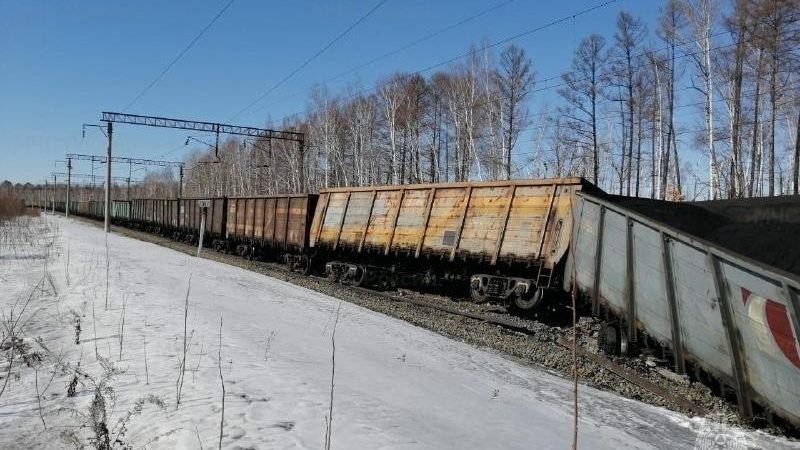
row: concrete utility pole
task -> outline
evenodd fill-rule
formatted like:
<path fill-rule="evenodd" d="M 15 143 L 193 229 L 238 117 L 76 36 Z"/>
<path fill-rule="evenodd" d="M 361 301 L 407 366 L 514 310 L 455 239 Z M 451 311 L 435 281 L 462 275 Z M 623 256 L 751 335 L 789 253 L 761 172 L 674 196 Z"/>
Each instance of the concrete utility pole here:
<path fill-rule="evenodd" d="M 105 233 L 108 233 L 110 228 L 110 214 L 111 198 L 110 200 L 111 192 L 111 170 L 112 163 L 111 159 L 112 151 L 112 137 L 113 129 L 112 122 L 108 122 L 107 127 L 107 136 L 108 140 L 107 157 L 106 165 L 107 163 L 106 178 L 105 195 L 104 228 Z"/>
<path fill-rule="evenodd" d="M 65 216 L 67 218 L 69 218 L 70 205 L 71 171 L 72 168 L 71 163 L 71 158 L 67 158 L 67 178 L 66 193 Z"/>
<path fill-rule="evenodd" d="M 55 174 L 53 176 L 54 181 L 53 188 L 53 199 L 52 212 L 54 216 L 56 214 L 55 207 L 57 192 L 57 178 Z"/>

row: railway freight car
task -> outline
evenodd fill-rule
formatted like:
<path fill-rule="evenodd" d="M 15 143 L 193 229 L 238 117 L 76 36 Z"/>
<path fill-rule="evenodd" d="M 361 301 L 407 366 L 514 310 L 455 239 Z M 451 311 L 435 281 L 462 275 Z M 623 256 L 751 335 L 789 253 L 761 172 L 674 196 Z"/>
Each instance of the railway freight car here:
<path fill-rule="evenodd" d="M 243 257 L 265 260 L 280 260 L 287 263 L 290 269 L 307 274 L 312 269 L 308 255 L 309 239 L 309 230 L 318 197 L 316 194 L 294 194 L 296 195 L 240 197 L 228 197 L 228 203 L 225 240 L 215 243 L 215 247 L 232 251 Z"/>
<path fill-rule="evenodd" d="M 207 197 L 201 198 L 183 198 L 176 200 L 177 208 L 176 226 L 172 237 L 177 240 L 192 243 L 198 242 L 202 219 L 202 212 L 201 203 L 207 204 L 204 228 L 204 242 L 209 244 L 216 240 L 223 239 L 226 232 L 227 210 L 227 197 L 221 197 L 212 198 Z"/>
<path fill-rule="evenodd" d="M 130 214 L 130 218 L 131 222 L 134 227 L 162 235 L 167 235 L 172 233 L 178 226 L 178 199 L 136 199 L 131 201 Z"/>
<path fill-rule="evenodd" d="M 524 310 L 532 309 L 540 302 L 546 289 L 560 289 L 561 268 L 569 244 L 572 216 L 571 202 L 575 191 L 597 189 L 581 178 L 550 179 L 326 189 L 321 191 L 311 228 L 310 244 L 315 262 L 324 263 L 325 272 L 330 278 L 358 285 L 389 287 L 400 285 L 458 285 L 468 288 L 474 300 L 503 299 Z"/>
<path fill-rule="evenodd" d="M 90 201 L 77 201 L 75 207 L 72 211 L 77 215 L 86 217 L 90 217 Z"/>
<path fill-rule="evenodd" d="M 111 219 L 113 223 L 118 224 L 126 224 L 130 220 L 130 216 L 131 202 L 122 200 L 111 200 Z"/>
<path fill-rule="evenodd" d="M 798 242 L 796 230 L 800 221 L 800 197 L 772 199 L 762 204 L 752 200 L 684 204 L 608 196 L 597 196 L 577 191 L 573 205 L 574 227 L 571 239 L 573 248 L 568 255 L 563 288 L 568 291 L 574 286 L 591 304 L 593 314 L 607 319 L 600 338 L 607 352 L 619 353 L 634 345 L 666 349 L 678 373 L 693 372 L 697 378 L 721 381 L 723 394 L 728 391 L 735 393 L 743 416 L 752 416 L 754 403 L 800 427 L 800 277 L 796 266 Z M 784 250 L 792 258 L 770 259 Z"/>

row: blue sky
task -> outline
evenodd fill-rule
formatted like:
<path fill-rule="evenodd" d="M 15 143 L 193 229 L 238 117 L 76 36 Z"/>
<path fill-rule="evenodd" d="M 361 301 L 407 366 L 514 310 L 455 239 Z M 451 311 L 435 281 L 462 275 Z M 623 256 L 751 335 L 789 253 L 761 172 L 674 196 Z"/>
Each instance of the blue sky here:
<path fill-rule="evenodd" d="M 304 62 L 381 1 L 377 0 L 272 2 L 251 0 L 235 0 L 214 24 L 152 88 L 125 111 L 126 107 L 200 32 L 230 0 L 171 1 L 159 0 L 62 1 L 2 0 L 0 8 L 0 180 L 42 182 L 53 170 L 63 171 L 63 165 L 53 166 L 68 153 L 105 154 L 105 139 L 98 129 L 87 129 L 86 138 L 81 138 L 82 123 L 99 123 L 102 110 L 225 123 Z M 256 105 L 231 122 L 238 125 L 260 126 L 306 110 L 310 87 L 323 81 L 331 92 L 339 92 L 350 83 L 369 89 L 375 81 L 396 71 L 415 72 L 466 53 L 470 44 L 499 41 L 604 3 L 600 0 L 537 1 L 529 0 L 442 1 L 388 0 L 333 46 Z M 539 79 L 556 76 L 568 69 L 576 43 L 593 32 L 611 37 L 616 15 L 623 8 L 642 18 L 652 30 L 662 2 L 654 0 L 619 0 L 595 11 L 512 41 L 529 54 Z M 119 124 L 114 133 L 114 156 L 178 160 L 193 147 L 182 147 L 188 132 Z M 329 82 L 334 77 L 495 6 L 493 11 L 392 56 Z M 555 97 L 554 89 L 535 94 L 531 109 Z M 89 162 L 76 163 L 75 172 L 89 172 Z M 127 167 L 117 166 L 114 175 L 127 175 Z"/>

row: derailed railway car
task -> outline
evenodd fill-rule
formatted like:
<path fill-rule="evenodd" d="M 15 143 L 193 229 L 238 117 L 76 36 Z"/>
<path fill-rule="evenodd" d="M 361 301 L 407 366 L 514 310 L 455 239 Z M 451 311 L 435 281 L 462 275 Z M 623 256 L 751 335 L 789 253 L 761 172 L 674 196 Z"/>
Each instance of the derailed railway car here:
<path fill-rule="evenodd" d="M 321 191 L 311 228 L 310 246 L 315 260 L 324 264 L 325 273 L 333 279 L 361 286 L 393 287 L 400 285 L 462 285 L 476 301 L 499 299 L 513 302 L 516 307 L 525 310 L 533 309 L 542 298 L 545 290 L 559 288 L 560 270 L 569 242 L 572 219 L 571 200 L 576 191 L 595 188 L 581 178 L 550 179 L 326 189 Z"/>
<path fill-rule="evenodd" d="M 271 260 L 279 260 L 284 262 L 293 270 L 308 274 L 311 268 L 311 264 L 308 252 L 309 244 L 309 231 L 318 196 L 314 194 L 297 194 L 293 195 L 273 196 L 228 197 L 228 202 L 225 239 L 217 241 L 214 246 L 219 249 L 224 249 L 250 259 Z"/>
<path fill-rule="evenodd" d="M 714 211 L 736 210 L 739 202 L 684 204 L 592 195 L 576 192 L 573 207 L 576 224 L 573 230 L 563 288 L 567 291 L 574 286 L 591 304 L 593 314 L 607 319 L 600 340 L 608 353 L 622 353 L 634 346 L 666 349 L 677 373 L 691 372 L 700 380 L 718 380 L 722 386 L 720 394 L 735 393 L 743 417 L 751 417 L 754 403 L 764 409 L 768 417 L 774 413 L 800 427 L 800 276 L 774 265 L 785 265 L 792 270 L 793 260 L 772 261 L 770 265 L 756 259 L 771 259 L 769 240 L 779 239 L 781 247 L 797 249 L 796 233 L 782 236 L 786 229 L 796 230 L 800 215 L 786 216 L 787 211 L 799 211 L 800 199 L 794 198 L 794 208 L 762 209 L 750 200 L 743 202 L 747 216 L 761 222 L 763 235 L 752 235 L 752 226 L 732 221 Z M 777 210 L 780 216 L 776 227 L 768 223 Z M 753 257 L 744 255 L 750 248 Z"/>

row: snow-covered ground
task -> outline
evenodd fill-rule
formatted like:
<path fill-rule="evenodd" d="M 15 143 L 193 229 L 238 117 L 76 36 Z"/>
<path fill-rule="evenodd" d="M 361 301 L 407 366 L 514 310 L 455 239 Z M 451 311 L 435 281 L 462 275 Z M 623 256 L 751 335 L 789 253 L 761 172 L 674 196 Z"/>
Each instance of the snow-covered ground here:
<path fill-rule="evenodd" d="M 218 352 L 226 391 L 222 442 L 223 448 L 325 448 L 326 420 L 330 413 L 332 358 L 335 354 L 331 449 L 568 449 L 572 441 L 572 386 L 570 381 L 394 319 L 285 282 L 113 234 L 108 237 L 109 270 L 102 230 L 77 221 L 48 217 L 59 236 L 45 260 L 43 247 L 0 248 L 0 307 L 6 320 L 13 310 L 23 344 L 17 351 L 7 378 L 9 349 L 2 350 L 0 393 L 0 448 L 72 448 L 93 442 L 105 412 L 113 448 L 218 448 L 222 397 Z M 797 443 L 755 432 L 730 429 L 583 386 L 579 389 L 579 449 L 799 448 Z M 188 287 L 189 304 L 187 321 L 188 347 L 180 405 L 176 406 L 176 388 L 183 352 L 184 310 Z M 66 394 L 77 369 L 80 374 L 73 397 Z M 727 440 L 727 447 L 710 447 L 711 439 Z M 31 296 L 46 270 L 50 278 Z M 80 343 L 76 345 L 76 324 L 80 323 Z M 19 315 L 27 297 L 32 301 Z M 108 271 L 108 296 L 106 308 L 106 275 Z"/>

